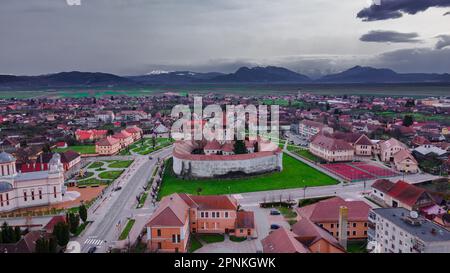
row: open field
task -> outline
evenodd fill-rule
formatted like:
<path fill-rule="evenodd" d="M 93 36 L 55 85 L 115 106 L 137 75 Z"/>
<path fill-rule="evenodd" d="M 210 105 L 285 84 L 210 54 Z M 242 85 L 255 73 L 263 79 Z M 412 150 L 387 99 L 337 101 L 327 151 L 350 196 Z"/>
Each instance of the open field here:
<path fill-rule="evenodd" d="M 359 95 L 382 96 L 412 96 L 416 97 L 439 96 L 446 96 L 450 91 L 448 84 L 434 84 L 425 83 L 421 84 L 206 84 L 160 85 L 136 87 L 115 87 L 111 88 L 101 87 L 73 88 L 63 88 L 49 90 L 45 89 L 37 90 L 8 90 L 0 91 L 0 99 L 11 98 L 35 98 L 39 97 L 72 98 L 99 97 L 108 96 L 146 96 L 171 92 L 179 93 L 181 95 L 188 93 L 203 94 L 212 92 L 222 94 L 263 95 L 270 95 L 297 94 L 299 90 L 305 92 L 318 94 Z"/>
<path fill-rule="evenodd" d="M 160 193 L 159 198 L 176 192 L 183 193 L 197 194 L 197 189 L 202 188 L 201 195 L 226 194 L 262 191 L 270 190 L 296 188 L 301 188 L 305 186 L 321 186 L 337 184 L 336 180 L 287 155 L 284 155 L 283 162 L 283 171 L 264 175 L 239 179 L 226 179 L 182 180 L 174 175 L 172 169 L 172 159 L 169 160 L 164 174 L 163 181 Z"/>

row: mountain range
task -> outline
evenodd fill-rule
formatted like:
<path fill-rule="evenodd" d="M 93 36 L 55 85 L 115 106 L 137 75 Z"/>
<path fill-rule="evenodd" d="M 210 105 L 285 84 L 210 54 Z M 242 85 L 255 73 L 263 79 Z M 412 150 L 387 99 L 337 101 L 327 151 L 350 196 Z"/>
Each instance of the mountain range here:
<path fill-rule="evenodd" d="M 208 83 L 228 83 L 232 84 L 237 83 L 256 83 L 260 84 L 269 83 L 291 84 L 293 83 L 316 84 L 325 84 L 329 83 L 342 84 L 366 84 L 389 83 L 450 83 L 450 74 L 420 73 L 398 73 L 390 69 L 356 66 L 339 73 L 327 75 L 318 79 L 312 79 L 307 76 L 282 67 L 268 66 L 266 67 L 241 67 L 236 72 L 227 74 L 216 72 L 200 73 L 188 71 L 177 71 L 173 72 L 157 71 L 146 75 L 130 76 L 124 77 L 106 73 L 77 72 L 79 71 L 67 72 L 37 76 L 26 76 L 0 75 L 0 89 L 27 88 L 85 87 L 118 86 L 140 86 L 154 84 L 177 84 Z"/>

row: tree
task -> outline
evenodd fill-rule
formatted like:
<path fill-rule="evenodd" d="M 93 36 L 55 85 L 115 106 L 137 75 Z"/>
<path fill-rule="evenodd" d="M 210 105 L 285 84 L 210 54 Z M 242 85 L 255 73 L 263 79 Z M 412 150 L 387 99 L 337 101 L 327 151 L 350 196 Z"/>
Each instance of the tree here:
<path fill-rule="evenodd" d="M 69 213 L 69 230 L 72 234 L 76 234 L 77 230 L 79 226 L 80 220 L 79 214 Z"/>
<path fill-rule="evenodd" d="M 57 244 L 60 246 L 66 246 L 70 239 L 69 229 L 69 225 L 67 223 L 63 222 L 59 222 L 54 226 L 53 233 L 53 234 L 56 239 Z"/>
<path fill-rule="evenodd" d="M 236 140 L 234 144 L 234 153 L 237 154 L 245 154 L 246 152 L 245 142 L 242 140 Z"/>
<path fill-rule="evenodd" d="M 86 223 L 88 215 L 87 209 L 85 205 L 83 204 L 79 206 L 79 215 L 81 219 L 84 222 L 82 223 Z"/>
<path fill-rule="evenodd" d="M 56 240 L 52 237 L 47 239 L 43 237 L 42 237 L 37 240 L 36 239 L 35 253 L 56 253 L 57 249 Z"/>
<path fill-rule="evenodd" d="M 15 236 L 15 240 L 18 241 L 21 239 L 21 235 L 22 235 L 20 227 L 16 226 L 14 229 Z"/>
<path fill-rule="evenodd" d="M 152 145 L 154 149 L 156 145 L 156 137 L 154 136 L 152 136 Z"/>
<path fill-rule="evenodd" d="M 197 189 L 197 195 L 200 195 L 202 191 L 202 189 L 203 188 L 199 187 Z"/>
<path fill-rule="evenodd" d="M 413 117 L 414 116 L 409 115 L 405 115 L 403 119 L 403 126 L 409 127 L 409 126 L 413 125 L 414 122 Z"/>
<path fill-rule="evenodd" d="M 255 141 L 254 146 L 254 152 L 256 152 L 254 153 L 259 152 L 259 146 L 257 141 Z"/>

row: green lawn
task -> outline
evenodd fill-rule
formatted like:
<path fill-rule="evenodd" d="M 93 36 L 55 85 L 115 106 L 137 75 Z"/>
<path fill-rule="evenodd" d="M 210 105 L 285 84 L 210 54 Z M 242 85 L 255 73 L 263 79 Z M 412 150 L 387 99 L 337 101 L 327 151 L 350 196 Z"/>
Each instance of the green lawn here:
<path fill-rule="evenodd" d="M 310 160 L 316 162 L 320 162 L 321 160 L 321 159 L 311 153 L 309 150 L 300 148 L 295 146 L 289 145 L 288 146 L 288 151 L 292 152 L 302 157 Z"/>
<path fill-rule="evenodd" d="M 295 218 L 297 215 L 297 213 L 292 209 L 284 207 L 276 207 L 284 217 L 289 219 L 291 218 Z"/>
<path fill-rule="evenodd" d="M 207 243 L 208 244 L 220 242 L 223 242 L 224 240 L 224 235 L 218 234 L 201 234 L 203 235 L 199 235 L 199 239 Z"/>
<path fill-rule="evenodd" d="M 70 146 L 66 148 L 58 148 L 53 151 L 55 152 L 64 152 L 68 150 L 72 150 L 81 154 L 95 154 L 95 145 L 82 145 L 78 146 Z"/>
<path fill-rule="evenodd" d="M 125 240 L 128 236 L 128 235 L 132 228 L 135 222 L 135 219 L 130 219 L 127 223 L 127 224 L 121 234 L 119 238 L 119 240 Z"/>
<path fill-rule="evenodd" d="M 95 162 L 91 163 L 88 167 L 90 169 L 94 169 L 102 167 L 104 164 L 103 162 Z"/>
<path fill-rule="evenodd" d="M 88 179 L 80 181 L 77 182 L 77 186 L 93 186 L 98 185 L 107 184 L 111 181 L 105 181 L 99 180 L 95 178 L 92 178 Z"/>
<path fill-rule="evenodd" d="M 132 164 L 133 160 L 125 160 L 123 161 L 116 161 L 112 163 L 109 164 L 108 167 L 113 168 L 127 168 Z"/>
<path fill-rule="evenodd" d="M 107 171 L 99 173 L 99 178 L 103 179 L 107 179 L 114 180 L 120 176 L 122 174 L 123 170 L 119 170 L 121 171 Z"/>
<path fill-rule="evenodd" d="M 270 190 L 296 188 L 301 188 L 305 186 L 321 186 L 338 184 L 338 181 L 289 156 L 285 154 L 283 158 L 283 171 L 259 176 L 240 179 L 227 179 L 183 180 L 175 176 L 172 170 L 172 159 L 169 159 L 164 176 L 159 198 L 176 192 L 181 193 L 185 193 L 196 194 L 198 187 L 202 189 L 201 194 L 207 195 L 240 193 L 247 192 L 266 191 Z"/>
<path fill-rule="evenodd" d="M 189 249 L 189 253 L 191 253 L 195 251 L 203 246 L 198 240 L 195 236 L 191 236 L 190 241 Z"/>
<path fill-rule="evenodd" d="M 148 196 L 148 192 L 144 192 L 141 196 L 139 200 L 139 202 L 137 206 L 137 208 L 141 208 L 144 204 Z"/>
<path fill-rule="evenodd" d="M 86 179 L 93 176 L 95 174 L 91 172 L 85 172 L 83 177 L 78 177 L 74 180 L 81 180 Z"/>

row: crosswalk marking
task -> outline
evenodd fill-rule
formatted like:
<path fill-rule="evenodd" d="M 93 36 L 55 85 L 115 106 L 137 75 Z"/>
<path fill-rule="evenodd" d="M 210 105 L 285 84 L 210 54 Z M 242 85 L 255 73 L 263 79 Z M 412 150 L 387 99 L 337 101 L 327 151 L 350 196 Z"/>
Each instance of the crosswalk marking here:
<path fill-rule="evenodd" d="M 89 238 L 90 239 L 86 239 L 84 243 L 84 244 L 91 245 L 101 246 L 104 242 L 104 241 L 99 239 Z"/>

